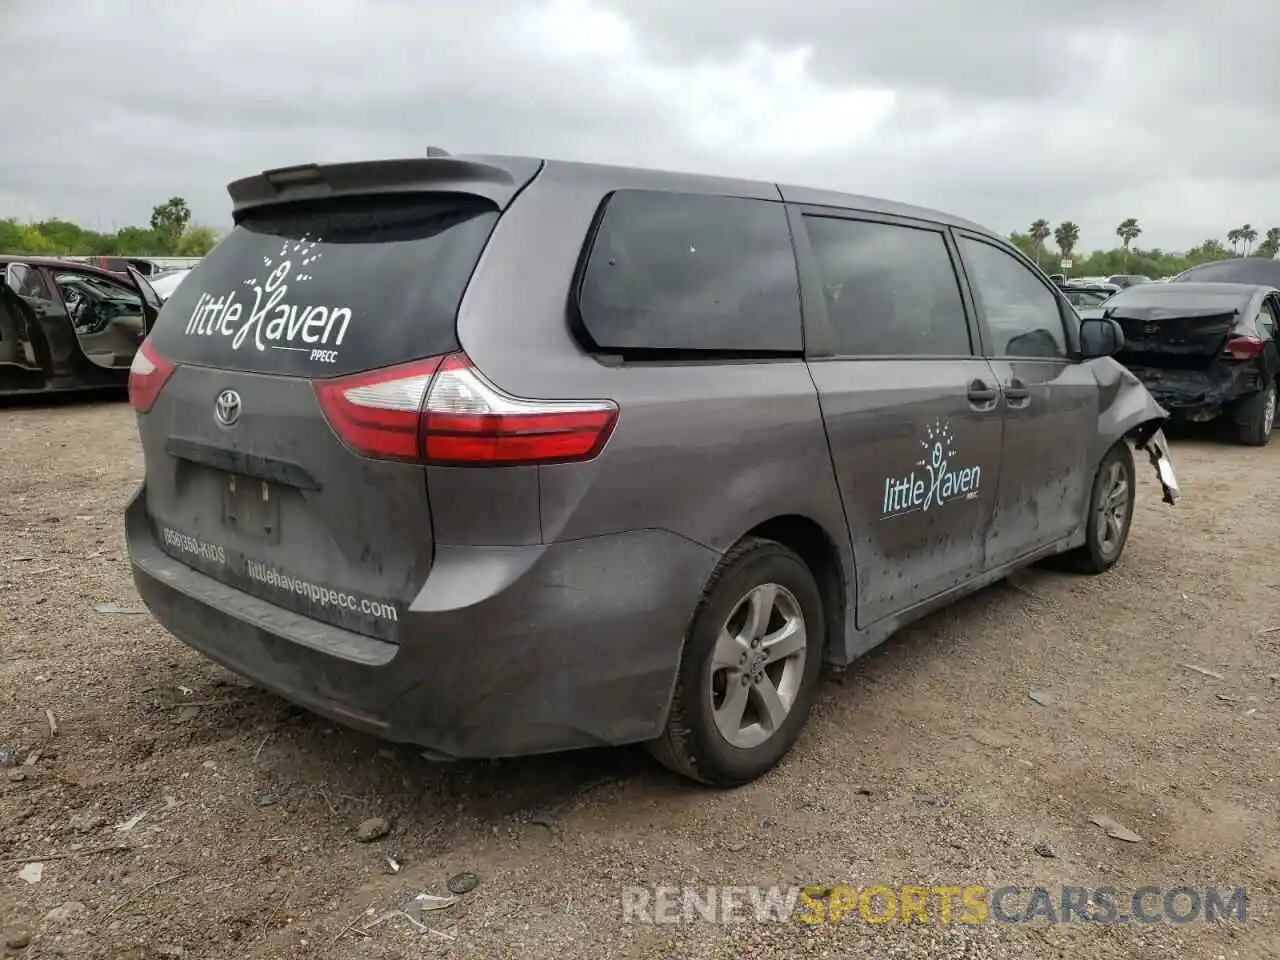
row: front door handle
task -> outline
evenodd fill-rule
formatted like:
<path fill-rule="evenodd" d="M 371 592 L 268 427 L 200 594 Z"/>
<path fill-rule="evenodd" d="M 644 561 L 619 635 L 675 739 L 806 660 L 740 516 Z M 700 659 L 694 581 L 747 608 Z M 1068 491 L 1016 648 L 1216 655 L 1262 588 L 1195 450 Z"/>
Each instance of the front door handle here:
<path fill-rule="evenodd" d="M 987 409 L 994 406 L 999 396 L 998 390 L 980 379 L 975 379 L 968 385 L 968 399 L 975 408 L 982 409 Z"/>
<path fill-rule="evenodd" d="M 1021 407 L 1026 406 L 1030 399 L 1031 393 L 1030 389 L 1024 382 L 1017 378 L 1013 378 L 1005 388 L 1004 391 L 1006 399 L 1010 401 L 1010 405 Z"/>

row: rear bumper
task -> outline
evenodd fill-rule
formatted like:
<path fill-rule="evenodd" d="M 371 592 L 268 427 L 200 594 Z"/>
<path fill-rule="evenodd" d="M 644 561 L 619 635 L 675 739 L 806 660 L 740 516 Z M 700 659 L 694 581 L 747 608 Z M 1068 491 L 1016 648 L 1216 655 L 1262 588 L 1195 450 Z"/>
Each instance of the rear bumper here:
<path fill-rule="evenodd" d="M 1254 366 L 1225 367 L 1216 365 L 1207 370 L 1180 370 L 1158 369 L 1133 366 L 1129 368 L 1142 382 L 1154 399 L 1174 416 L 1183 416 L 1200 411 L 1217 412 L 1253 394 L 1260 388 L 1261 380 Z"/>
<path fill-rule="evenodd" d="M 466 758 L 514 756 L 647 740 L 660 735 L 670 703 L 685 630 L 717 556 L 710 550 L 671 533 L 647 530 L 547 545 L 508 547 L 438 547 L 431 576 L 402 620 L 398 645 L 332 627 L 234 589 L 171 558 L 157 546 L 141 487 L 126 508 L 126 533 L 136 588 L 155 618 L 180 640 L 239 675 L 318 714 L 385 739 L 419 745 L 444 756 Z"/>

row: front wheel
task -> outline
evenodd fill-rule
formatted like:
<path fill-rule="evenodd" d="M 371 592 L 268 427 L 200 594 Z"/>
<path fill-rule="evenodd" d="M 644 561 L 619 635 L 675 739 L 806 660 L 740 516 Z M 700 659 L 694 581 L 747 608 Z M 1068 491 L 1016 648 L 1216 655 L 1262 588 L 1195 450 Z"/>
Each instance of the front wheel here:
<path fill-rule="evenodd" d="M 677 678 L 673 701 L 664 735 L 648 746 L 656 758 L 671 770 L 711 786 L 733 787 L 755 780 L 777 764 L 794 744 L 810 712 L 820 670 L 825 627 L 821 597 L 813 575 L 798 554 L 775 542 L 749 537 L 729 551 L 715 571 L 691 622 Z"/>
<path fill-rule="evenodd" d="M 1275 381 L 1270 381 L 1265 388 L 1242 402 L 1241 416 L 1239 426 L 1239 437 L 1241 442 L 1247 445 L 1260 447 L 1268 444 L 1271 438 L 1275 419 L 1277 403 L 1277 389 Z"/>
<path fill-rule="evenodd" d="M 1135 499 L 1136 475 L 1133 454 L 1126 442 L 1120 440 L 1104 457 L 1095 476 L 1086 525 L 1086 543 L 1061 557 L 1065 566 L 1080 573 L 1099 574 L 1109 570 L 1120 558 L 1130 530 Z"/>

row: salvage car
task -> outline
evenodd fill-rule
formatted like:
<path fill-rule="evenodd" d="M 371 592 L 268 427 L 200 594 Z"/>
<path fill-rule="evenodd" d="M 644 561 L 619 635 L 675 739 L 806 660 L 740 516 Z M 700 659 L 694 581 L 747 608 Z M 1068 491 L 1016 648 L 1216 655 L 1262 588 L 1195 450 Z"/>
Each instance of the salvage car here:
<path fill-rule="evenodd" d="M 183 268 L 158 274 L 150 279 L 151 286 L 163 302 L 168 299 L 190 272 L 190 268 Z"/>
<path fill-rule="evenodd" d="M 0 256 L 3 280 L 0 284 L 0 394 L 127 387 L 130 366 L 139 347 L 157 316 L 161 302 L 142 277 L 132 270 L 123 277 L 80 263 L 51 258 Z"/>
<path fill-rule="evenodd" d="M 1075 283 L 1068 282 L 1062 289 L 1064 296 L 1075 307 L 1079 309 L 1088 309 L 1096 307 L 1104 303 L 1117 293 L 1120 288 L 1109 284 L 1097 284 Z"/>
<path fill-rule="evenodd" d="M 1262 285 L 1280 288 L 1280 260 L 1261 257 L 1233 258 L 1197 265 L 1173 277 L 1169 282 L 1174 283 L 1201 282 L 1229 282 Z"/>
<path fill-rule="evenodd" d="M 501 757 L 643 741 L 667 767 L 707 785 L 730 786 L 756 779 L 786 755 L 808 718 L 822 664 L 843 668 L 910 622 L 1025 565 L 1048 558 L 1096 575 L 1120 560 L 1137 496 L 1133 448 L 1144 450 L 1172 503 L 1178 489 L 1161 428 L 1167 414 L 1112 356 L 1123 336 L 1113 320 L 1082 322 L 1051 281 L 1008 241 L 973 222 L 902 204 L 773 183 L 515 157 L 449 157 L 429 157 L 271 170 L 230 184 L 234 228 L 175 291 L 135 361 L 131 385 L 146 474 L 125 515 L 134 583 L 159 624 L 215 662 L 322 715 L 443 759 Z"/>
<path fill-rule="evenodd" d="M 1229 425 L 1241 443 L 1262 447 L 1270 441 L 1275 420 L 1280 363 L 1276 343 L 1276 320 L 1280 313 L 1280 292 L 1275 287 L 1243 283 L 1181 281 L 1167 284 L 1144 284 L 1128 288 L 1085 316 L 1110 317 L 1122 326 L 1126 344 L 1115 357 L 1143 382 L 1155 398 L 1175 419 L 1192 422 L 1222 420 Z"/>
<path fill-rule="evenodd" d="M 1146 284 L 1152 282 L 1150 278 L 1144 275 L 1114 275 L 1106 279 L 1107 283 L 1121 289 L 1125 289 L 1137 285 Z"/>

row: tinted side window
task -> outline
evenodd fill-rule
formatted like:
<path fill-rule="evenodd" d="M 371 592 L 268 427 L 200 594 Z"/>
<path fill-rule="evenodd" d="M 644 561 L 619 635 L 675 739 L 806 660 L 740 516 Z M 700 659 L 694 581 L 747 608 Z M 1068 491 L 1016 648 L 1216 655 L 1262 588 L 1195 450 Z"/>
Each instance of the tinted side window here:
<path fill-rule="evenodd" d="M 644 191 L 620 191 L 609 197 L 583 273 L 578 302 L 581 322 L 590 340 L 601 350 L 753 351 L 798 352 L 803 348 L 797 273 L 785 211 L 782 204 L 750 199 Z"/>
<path fill-rule="evenodd" d="M 1068 356 L 1062 317 L 1057 297 L 1034 273 L 1011 255 L 989 244 L 962 237 L 961 244 L 976 294 L 984 309 L 993 340 L 992 355 L 1000 357 L 1064 358 Z"/>
<path fill-rule="evenodd" d="M 964 356 L 973 353 L 958 279 L 941 232 L 885 223 L 805 215 L 804 220 L 818 266 L 837 354 L 851 356 L 915 355 L 920 356 Z"/>

